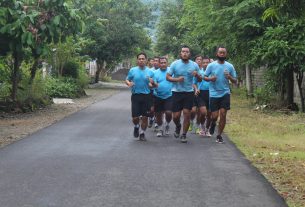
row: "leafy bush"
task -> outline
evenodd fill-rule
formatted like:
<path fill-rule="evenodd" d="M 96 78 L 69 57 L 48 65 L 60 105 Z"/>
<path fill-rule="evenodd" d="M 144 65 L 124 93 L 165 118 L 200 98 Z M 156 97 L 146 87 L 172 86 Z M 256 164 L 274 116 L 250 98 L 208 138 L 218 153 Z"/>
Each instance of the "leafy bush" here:
<path fill-rule="evenodd" d="M 83 89 L 77 84 L 75 79 L 71 78 L 57 78 L 59 79 L 53 78 L 48 78 L 46 82 L 46 91 L 48 95 L 49 96 L 53 98 L 55 97 L 60 98 L 73 98 L 80 97 L 82 94 L 83 96 Z"/>
<path fill-rule="evenodd" d="M 8 98 L 10 96 L 11 84 L 9 83 L 10 79 L 10 73 L 7 67 L 6 68 L 2 60 L 0 60 L 0 100 L 4 100 Z"/>
<path fill-rule="evenodd" d="M 69 61 L 65 63 L 63 69 L 63 74 L 61 74 L 65 77 L 69 77 L 77 79 L 79 77 L 79 73 L 80 67 L 79 63 L 78 63 L 74 61 Z"/>
<path fill-rule="evenodd" d="M 260 105 L 274 103 L 274 98 L 275 100 L 274 93 L 275 95 L 274 91 L 270 90 L 271 89 L 265 86 L 264 87 L 260 87 L 255 89 L 254 92 L 255 103 Z"/>
<path fill-rule="evenodd" d="M 79 75 L 76 81 L 80 88 L 81 87 L 83 89 L 87 87 L 90 81 L 90 79 L 87 73 L 86 74 L 86 70 L 85 67 L 81 66 L 80 65 L 78 73 Z"/>

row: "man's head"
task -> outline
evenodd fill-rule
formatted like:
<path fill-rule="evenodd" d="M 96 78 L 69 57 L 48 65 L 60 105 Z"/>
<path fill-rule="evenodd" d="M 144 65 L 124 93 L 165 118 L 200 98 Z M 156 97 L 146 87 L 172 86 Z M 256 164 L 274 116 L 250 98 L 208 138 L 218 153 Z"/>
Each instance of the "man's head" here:
<path fill-rule="evenodd" d="M 201 55 L 196 55 L 195 58 L 195 62 L 200 66 L 198 67 L 202 67 L 202 60 L 203 60 Z"/>
<path fill-rule="evenodd" d="M 156 69 L 160 68 L 159 67 L 159 57 L 156 56 L 154 57 L 154 61 L 153 65 L 155 68 Z"/>
<path fill-rule="evenodd" d="M 166 70 L 168 65 L 166 64 L 168 64 L 167 59 L 166 57 L 160 57 L 159 59 L 159 63 L 160 69 L 165 70 Z"/>
<path fill-rule="evenodd" d="M 208 65 L 210 62 L 210 58 L 208 57 L 203 57 L 202 64 L 204 69 L 206 69 Z"/>
<path fill-rule="evenodd" d="M 154 59 L 152 58 L 148 58 L 148 67 L 151 68 L 152 68 L 154 63 Z"/>
<path fill-rule="evenodd" d="M 226 60 L 227 56 L 227 51 L 225 47 L 223 46 L 219 46 L 218 48 L 217 46 L 216 55 L 217 58 L 220 62 L 224 62 Z"/>
<path fill-rule="evenodd" d="M 186 62 L 190 59 L 191 54 L 190 49 L 188 46 L 185 45 L 181 47 L 180 56 L 181 59 Z"/>
<path fill-rule="evenodd" d="M 142 52 L 138 54 L 137 57 L 137 63 L 139 67 L 144 68 L 146 64 L 147 58 L 147 57 L 146 53 Z"/>

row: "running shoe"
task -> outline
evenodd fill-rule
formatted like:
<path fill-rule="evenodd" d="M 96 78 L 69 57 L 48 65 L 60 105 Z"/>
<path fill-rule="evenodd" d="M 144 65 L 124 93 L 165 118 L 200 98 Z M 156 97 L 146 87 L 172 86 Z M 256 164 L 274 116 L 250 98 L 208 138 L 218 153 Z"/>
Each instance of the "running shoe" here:
<path fill-rule="evenodd" d="M 138 138 L 139 136 L 139 127 L 134 127 L 134 131 L 133 134 L 135 138 Z"/>
<path fill-rule="evenodd" d="M 155 123 L 154 127 L 154 131 L 157 132 L 159 128 L 157 123 Z"/>
<path fill-rule="evenodd" d="M 145 134 L 143 133 L 142 132 L 139 136 L 139 140 L 142 141 L 146 141 Z"/>
<path fill-rule="evenodd" d="M 216 124 L 217 123 L 213 122 L 212 121 L 211 126 L 209 131 L 211 135 L 213 135 L 215 131 Z"/>
<path fill-rule="evenodd" d="M 201 131 L 199 127 L 196 127 L 195 132 L 195 134 L 200 134 L 202 130 Z"/>
<path fill-rule="evenodd" d="M 170 127 L 171 126 L 167 125 L 165 127 L 165 135 L 169 136 L 167 135 L 171 134 L 169 132 Z"/>
<path fill-rule="evenodd" d="M 182 134 L 184 135 L 181 135 L 180 139 L 181 143 L 187 143 L 187 140 L 186 135 Z"/>
<path fill-rule="evenodd" d="M 161 128 L 159 131 L 158 129 L 157 137 L 159 137 L 163 136 L 163 130 Z"/>
<path fill-rule="evenodd" d="M 148 128 L 151 128 L 153 126 L 154 120 L 153 118 L 149 118 Z"/>
<path fill-rule="evenodd" d="M 209 131 L 210 130 L 207 130 L 205 136 L 210 137 L 211 137 L 211 135 Z"/>
<path fill-rule="evenodd" d="M 188 129 L 188 131 L 193 131 L 193 123 L 191 121 Z"/>
<path fill-rule="evenodd" d="M 217 135 L 216 142 L 220 144 L 223 144 L 224 143 L 223 139 L 221 135 Z"/>
<path fill-rule="evenodd" d="M 176 131 L 175 129 L 174 136 L 175 138 L 179 138 L 181 129 L 181 124 L 178 126 L 176 126 Z"/>
<path fill-rule="evenodd" d="M 206 136 L 206 131 L 202 129 L 202 130 L 199 131 L 199 135 L 204 136 Z"/>

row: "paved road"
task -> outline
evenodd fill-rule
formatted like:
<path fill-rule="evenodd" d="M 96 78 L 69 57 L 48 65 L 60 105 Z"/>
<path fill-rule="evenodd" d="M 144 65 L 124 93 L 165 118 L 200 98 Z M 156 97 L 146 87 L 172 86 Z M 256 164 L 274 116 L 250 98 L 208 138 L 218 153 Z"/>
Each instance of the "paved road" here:
<path fill-rule="evenodd" d="M 165 138 L 154 137 L 150 129 L 147 135 L 149 141 L 145 142 L 136 141 L 132 136 L 132 126 L 130 120 L 130 91 L 124 91 L 104 101 L 95 104 L 33 135 L 0 150 L 0 207 L 141 207 L 282 207 L 286 205 L 266 180 L 249 163 L 225 137 L 225 145 L 216 144 L 214 139 L 200 138 L 191 135 L 189 143 L 182 144 L 172 136 Z"/>

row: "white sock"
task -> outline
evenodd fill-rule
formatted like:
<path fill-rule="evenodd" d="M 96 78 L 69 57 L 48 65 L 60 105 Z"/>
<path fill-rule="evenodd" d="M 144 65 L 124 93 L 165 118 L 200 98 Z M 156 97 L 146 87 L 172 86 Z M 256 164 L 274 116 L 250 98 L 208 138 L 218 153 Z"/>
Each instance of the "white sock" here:
<path fill-rule="evenodd" d="M 136 124 L 135 127 L 138 128 L 141 126 L 138 124 Z"/>

